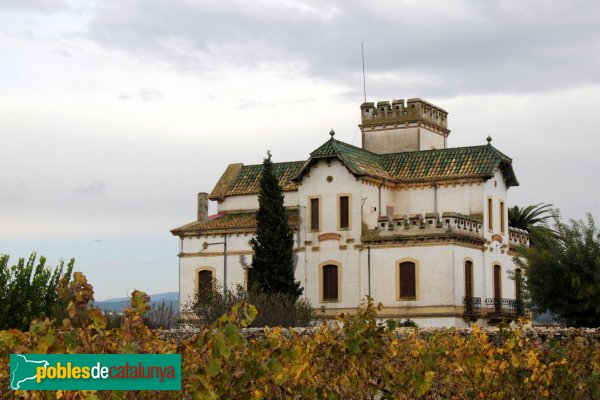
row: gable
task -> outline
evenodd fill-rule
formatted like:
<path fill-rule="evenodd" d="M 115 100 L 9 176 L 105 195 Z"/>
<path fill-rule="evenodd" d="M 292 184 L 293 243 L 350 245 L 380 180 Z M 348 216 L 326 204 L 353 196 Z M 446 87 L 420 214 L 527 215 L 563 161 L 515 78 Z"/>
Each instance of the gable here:
<path fill-rule="evenodd" d="M 259 193 L 259 184 L 263 166 L 262 164 L 251 165 L 235 164 L 230 164 L 209 196 L 210 200 L 220 200 L 227 196 L 254 194 Z M 293 191 L 297 190 L 297 184 L 290 179 L 301 167 L 305 163 L 302 161 L 291 162 L 273 163 L 273 172 L 278 181 L 283 191 Z"/>
<path fill-rule="evenodd" d="M 467 179 L 481 179 L 486 180 L 492 178 L 498 169 L 502 171 L 507 187 L 519 185 L 513 170 L 511 159 L 490 145 L 427 150 L 386 154 L 377 154 L 349 144 L 335 140 L 332 138 L 311 153 L 309 160 L 277 163 L 273 163 L 273 170 L 283 191 L 297 191 L 297 185 L 309 171 L 315 163 L 321 160 L 338 159 L 350 173 L 358 177 L 368 177 L 393 183 L 409 183 L 443 181 Z M 258 194 L 262 164 L 250 165 L 230 164 L 217 183 L 210 195 L 210 200 L 221 200 L 227 196 Z"/>

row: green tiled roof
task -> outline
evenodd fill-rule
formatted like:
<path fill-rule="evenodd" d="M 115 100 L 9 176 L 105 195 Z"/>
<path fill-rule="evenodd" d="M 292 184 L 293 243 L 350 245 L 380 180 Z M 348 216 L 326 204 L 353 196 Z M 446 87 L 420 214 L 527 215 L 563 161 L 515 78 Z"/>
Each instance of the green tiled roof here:
<path fill-rule="evenodd" d="M 206 221 L 196 221 L 174 229 L 170 232 L 175 235 L 199 233 L 202 232 L 204 233 L 213 231 L 244 230 L 253 231 L 256 227 L 256 212 L 247 212 L 227 213 L 219 214 L 212 218 Z M 288 209 L 288 222 L 294 229 L 298 224 L 298 209 Z"/>
<path fill-rule="evenodd" d="M 489 144 L 480 146 L 428 150 L 387 154 L 377 154 L 332 138 L 310 154 L 308 161 L 273 163 L 274 172 L 283 190 L 288 191 L 297 190 L 297 183 L 310 168 L 313 163 L 321 159 L 338 158 L 352 174 L 359 176 L 366 176 L 398 183 L 414 183 L 475 178 L 490 179 L 499 167 L 506 177 L 508 186 L 515 186 L 519 184 L 512 168 L 512 160 Z M 216 200 L 229 196 L 258 193 L 262 164 L 245 166 L 240 164 L 231 164 L 218 182 L 209 198 Z"/>
<path fill-rule="evenodd" d="M 227 196 L 237 195 L 254 194 L 258 193 L 259 189 L 259 182 L 263 167 L 263 164 L 249 165 L 241 165 L 237 168 L 238 164 L 231 164 L 221 178 L 211 193 L 210 198 L 214 200 Z M 303 165 L 304 161 L 273 163 L 273 171 L 278 180 L 283 191 L 292 191 L 297 190 L 297 184 L 290 180 Z M 233 169 L 234 174 L 227 174 Z"/>
<path fill-rule="evenodd" d="M 388 173 L 380 163 L 380 155 L 371 152 L 349 144 L 331 139 L 310 154 L 310 158 L 305 165 L 309 164 L 314 160 L 333 157 L 338 157 L 351 172 L 357 175 L 366 175 L 382 177 L 388 177 Z"/>
<path fill-rule="evenodd" d="M 490 145 L 453 148 L 388 154 L 379 156 L 382 165 L 389 173 L 392 179 L 401 182 L 417 182 L 471 178 L 491 178 L 499 167 L 503 170 L 509 186 L 517 186 L 518 182 L 511 166 L 512 160 Z"/>

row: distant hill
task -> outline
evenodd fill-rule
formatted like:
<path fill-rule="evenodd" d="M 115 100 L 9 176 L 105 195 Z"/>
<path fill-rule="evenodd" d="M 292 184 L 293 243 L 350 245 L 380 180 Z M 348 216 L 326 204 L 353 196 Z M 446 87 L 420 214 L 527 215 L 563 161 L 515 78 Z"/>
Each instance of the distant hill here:
<path fill-rule="evenodd" d="M 98 301 L 94 302 L 94 305 L 99 308 L 106 311 L 110 311 L 123 312 L 125 308 L 130 305 L 131 298 L 127 297 L 121 298 L 115 298 L 102 301 Z M 165 293 L 152 294 L 148 296 L 150 296 L 151 300 L 149 304 L 159 304 L 163 301 L 168 305 L 172 306 L 174 310 L 178 312 L 179 302 L 179 292 L 167 292 Z"/>

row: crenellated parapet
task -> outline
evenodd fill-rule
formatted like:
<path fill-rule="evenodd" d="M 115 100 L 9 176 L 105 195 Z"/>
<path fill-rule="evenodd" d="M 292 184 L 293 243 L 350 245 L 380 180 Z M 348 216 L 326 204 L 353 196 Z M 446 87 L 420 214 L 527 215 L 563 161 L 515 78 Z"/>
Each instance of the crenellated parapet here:
<path fill-rule="evenodd" d="M 423 214 L 411 214 L 388 216 L 379 216 L 376 228 L 367 231 L 363 241 L 370 242 L 397 240 L 417 239 L 421 240 L 452 239 L 461 238 L 473 243 L 483 244 L 484 240 L 482 225 L 480 220 L 467 215 L 451 212 L 445 212 L 442 214 L 432 212 Z"/>
<path fill-rule="evenodd" d="M 529 246 L 529 235 L 528 231 L 522 229 L 511 227 L 509 226 L 508 232 L 509 234 L 509 244 L 511 247 L 516 246 Z"/>
<path fill-rule="evenodd" d="M 390 101 L 368 102 L 361 104 L 361 115 L 362 127 L 368 127 L 394 125 L 415 122 L 423 122 L 438 129 L 446 134 L 450 132 L 447 127 L 447 119 L 448 113 L 443 109 L 425 101 L 419 98 L 412 98 L 405 102 L 403 99 Z"/>

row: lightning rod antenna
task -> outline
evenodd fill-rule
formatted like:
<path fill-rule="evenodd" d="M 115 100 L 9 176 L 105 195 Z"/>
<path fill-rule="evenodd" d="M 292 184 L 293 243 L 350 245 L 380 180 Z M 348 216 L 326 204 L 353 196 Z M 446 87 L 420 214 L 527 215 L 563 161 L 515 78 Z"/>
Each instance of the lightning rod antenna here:
<path fill-rule="evenodd" d="M 366 87 L 365 68 L 364 48 L 364 42 L 361 42 L 361 49 L 362 59 L 363 79 L 363 85 L 364 101 L 366 104 Z"/>

